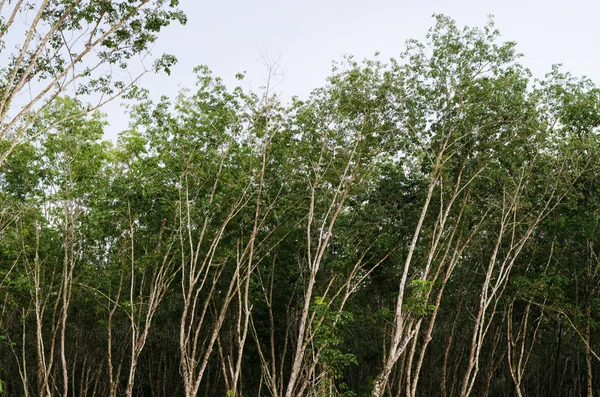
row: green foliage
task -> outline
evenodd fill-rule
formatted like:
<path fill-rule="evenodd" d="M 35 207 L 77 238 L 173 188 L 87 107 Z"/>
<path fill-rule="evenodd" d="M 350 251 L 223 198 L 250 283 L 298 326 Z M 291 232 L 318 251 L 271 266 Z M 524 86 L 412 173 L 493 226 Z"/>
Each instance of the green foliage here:
<path fill-rule="evenodd" d="M 528 394 L 582 395 L 586 346 L 597 347 L 600 322 L 599 254 L 600 92 L 589 79 L 577 79 L 556 66 L 544 80 L 535 80 L 522 64 L 514 42 L 502 42 L 492 21 L 482 28 L 461 28 L 449 17 L 438 15 L 424 42 L 410 40 L 398 60 L 357 60 L 350 55 L 335 65 L 330 79 L 307 98 L 284 104 L 272 96 L 228 87 L 205 66 L 196 67 L 197 87 L 183 89 L 177 97 L 151 101 L 149 92 L 137 88 L 129 92 L 131 124 L 114 145 L 102 139 L 108 123 L 77 97 L 57 96 L 37 115 L 24 115 L 26 142 L 11 148 L 13 133 L 0 140 L 0 153 L 13 152 L 0 166 L 0 343 L 1 393 L 19 389 L 20 372 L 26 367 L 31 390 L 38 390 L 39 356 L 54 360 L 48 380 L 57 390 L 62 379 L 59 347 L 63 304 L 68 306 L 64 336 L 70 383 L 108 396 L 108 351 L 111 355 L 117 394 L 125 390 L 131 349 L 142 350 L 134 395 L 182 395 L 181 329 L 186 289 L 194 282 L 202 285 L 190 316 L 201 322 L 194 350 L 208 352 L 200 392 L 232 396 L 266 394 L 287 386 L 298 343 L 306 343 L 299 376 L 315 396 L 371 395 L 397 326 L 419 326 L 392 372 L 389 394 L 403 394 L 408 370 L 424 350 L 419 385 L 419 395 L 438 395 L 442 377 L 455 392 L 471 345 L 473 328 L 486 280 L 493 284 L 505 276 L 485 317 L 490 325 L 481 336 L 481 358 L 489 356 L 490 368 L 479 367 L 480 376 L 503 380 L 488 386 L 477 380 L 473 394 L 507 395 L 514 392 L 504 357 L 509 332 L 527 323 L 516 342 L 526 341 L 531 351 L 523 385 Z M 120 68 L 154 43 L 158 31 L 173 21 L 186 21 L 176 1 L 62 1 L 50 2 L 42 21 L 59 24 L 64 31 L 83 31 L 97 25 L 98 33 L 124 17 L 124 23 L 100 42 L 97 57 Z M 172 281 L 165 290 L 144 344 L 135 347 L 132 336 L 151 323 L 147 314 L 159 271 L 168 267 Z M 88 72 L 77 91 L 108 94 L 123 84 Z M 60 73 L 67 58 L 42 60 L 28 79 L 44 79 Z M 428 195 L 430 199 L 407 272 L 407 286 L 401 286 L 405 262 Z M 512 263 L 509 269 L 486 278 L 486 267 Z M 298 335 L 304 305 L 308 306 L 306 335 Z M 175 59 L 166 55 L 155 66 L 168 72 Z M 65 274 L 72 282 L 67 304 L 61 281 Z M 16 59 L 11 57 L 0 76 L 6 80 Z M 203 269 L 196 281 L 190 279 L 189 268 Z M 502 309 L 511 306 L 512 330 Z M 238 361 L 241 366 L 237 385 L 232 383 Z M 402 322 L 395 318 L 399 296 Z M 59 21 L 69 6 L 74 14 Z M 50 46 L 63 45 L 52 35 Z"/>
<path fill-rule="evenodd" d="M 312 309 L 320 320 L 318 325 L 315 331 L 314 342 L 317 347 L 322 347 L 321 353 L 319 359 L 325 365 L 334 379 L 342 378 L 343 369 L 351 364 L 358 365 L 356 357 L 352 354 L 344 353 L 337 348 L 342 342 L 339 333 L 339 328 L 347 326 L 352 322 L 353 318 L 352 314 L 344 311 L 339 312 L 331 310 L 331 306 L 320 297 L 318 295 L 315 299 L 315 303 Z"/>
<path fill-rule="evenodd" d="M 432 313 L 436 308 L 436 306 L 428 302 L 428 297 L 434 284 L 430 281 L 417 279 L 412 281 L 410 284 L 410 296 L 406 299 L 405 310 L 410 313 L 418 317 L 426 316 Z"/>

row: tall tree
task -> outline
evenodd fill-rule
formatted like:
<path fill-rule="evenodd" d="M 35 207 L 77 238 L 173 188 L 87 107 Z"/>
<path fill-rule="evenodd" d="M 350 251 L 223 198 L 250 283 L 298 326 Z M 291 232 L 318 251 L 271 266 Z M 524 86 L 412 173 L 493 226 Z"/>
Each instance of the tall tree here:
<path fill-rule="evenodd" d="M 1 73 L 0 116 L 0 141 L 5 142 L 0 153 L 0 167 L 16 146 L 41 133 L 30 128 L 54 99 L 64 94 L 79 95 L 91 95 L 94 104 L 80 110 L 79 114 L 56 120 L 57 124 L 93 111 L 132 88 L 142 75 L 152 70 L 168 72 L 176 59 L 171 55 L 164 55 L 155 59 L 152 65 L 140 64 L 137 74 L 129 75 L 120 72 L 132 67 L 137 55 L 146 54 L 149 48 L 157 39 L 159 31 L 173 21 L 186 23 L 186 17 L 177 7 L 179 1 L 153 0 L 119 1 L 95 0 L 78 0 L 40 1 L 18 0 L 0 3 L 0 14 L 2 21 L 0 32 L 0 50 L 7 63 L 0 66 Z M 23 101 L 25 91 L 29 99 Z"/>

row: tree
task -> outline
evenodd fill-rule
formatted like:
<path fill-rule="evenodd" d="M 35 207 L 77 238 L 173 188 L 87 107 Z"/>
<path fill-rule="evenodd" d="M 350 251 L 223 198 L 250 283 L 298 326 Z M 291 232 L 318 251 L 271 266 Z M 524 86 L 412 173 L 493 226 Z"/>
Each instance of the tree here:
<path fill-rule="evenodd" d="M 101 140 L 106 123 L 101 113 L 89 112 L 79 97 L 58 96 L 21 117 L 26 141 L 11 148 L 11 139 L 0 140 L 0 148 L 11 151 L 0 170 L 0 395 L 122 395 L 133 396 L 267 395 L 273 397 L 399 395 L 594 395 L 600 373 L 598 339 L 600 296 L 598 224 L 600 92 L 588 79 L 578 79 L 556 67 L 541 81 L 519 64 L 515 43 L 502 43 L 491 22 L 483 28 L 460 28 L 449 18 L 438 15 L 425 43 L 411 40 L 400 59 L 356 61 L 351 55 L 335 65 L 331 77 L 308 97 L 281 104 L 268 80 L 261 94 L 228 88 L 205 67 L 197 67 L 197 87 L 153 103 L 145 90 L 132 91 L 131 123 L 115 145 Z"/>
<path fill-rule="evenodd" d="M 19 0 L 12 2 L 0 2 L 0 50 L 7 63 L 1 66 L 0 79 L 0 141 L 4 143 L 0 155 L 0 167 L 16 147 L 42 133 L 30 128 L 56 98 L 65 94 L 90 96 L 95 103 L 77 113 L 56 121 L 56 125 L 91 112 L 131 89 L 145 72 L 162 70 L 168 73 L 176 58 L 170 55 L 164 55 L 155 59 L 153 65 L 140 64 L 139 73 L 131 75 L 122 72 L 129 69 L 137 56 L 145 56 L 160 30 L 174 21 L 185 23 L 187 17 L 177 8 L 178 0 L 150 0 L 120 1 L 98 0 L 78 0 L 40 1 Z M 6 47 L 16 45 L 14 52 Z M 22 100 L 25 91 L 29 100 Z"/>

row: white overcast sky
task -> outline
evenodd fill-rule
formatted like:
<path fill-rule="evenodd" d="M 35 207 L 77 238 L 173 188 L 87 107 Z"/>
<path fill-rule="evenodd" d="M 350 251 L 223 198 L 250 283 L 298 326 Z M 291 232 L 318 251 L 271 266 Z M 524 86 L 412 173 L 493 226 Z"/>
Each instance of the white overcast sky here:
<path fill-rule="evenodd" d="M 234 77 L 237 72 L 247 71 L 253 87 L 258 88 L 266 71 L 259 61 L 261 52 L 265 51 L 272 57 L 278 57 L 285 76 L 278 89 L 284 99 L 295 95 L 306 97 L 311 90 L 322 85 L 330 73 L 332 60 L 339 60 L 343 54 L 353 54 L 359 59 L 370 57 L 379 50 L 382 61 L 397 56 L 403 49 L 406 40 L 412 38 L 423 39 L 427 31 L 433 24 L 432 13 L 445 14 L 455 19 L 460 26 L 484 26 L 487 21 L 487 15 L 492 14 L 503 40 L 517 41 L 519 51 L 525 55 L 521 62 L 531 69 L 535 77 L 541 77 L 550 70 L 552 64 L 562 63 L 565 69 L 577 76 L 585 75 L 600 83 L 600 54 L 599 50 L 600 28 L 600 2 L 589 0 L 556 1 L 506 0 L 446 0 L 294 0 L 180 0 L 180 6 L 189 18 L 186 26 L 172 26 L 163 31 L 153 51 L 155 55 L 166 52 L 175 55 L 179 61 L 170 75 L 147 75 L 141 84 L 150 90 L 154 98 L 166 95 L 173 97 L 181 87 L 194 87 L 195 79 L 192 69 L 198 65 L 206 65 L 231 88 L 236 84 Z M 118 101 L 104 109 L 111 124 L 107 129 L 107 137 L 114 140 L 119 130 L 127 128 L 128 118 Z"/>

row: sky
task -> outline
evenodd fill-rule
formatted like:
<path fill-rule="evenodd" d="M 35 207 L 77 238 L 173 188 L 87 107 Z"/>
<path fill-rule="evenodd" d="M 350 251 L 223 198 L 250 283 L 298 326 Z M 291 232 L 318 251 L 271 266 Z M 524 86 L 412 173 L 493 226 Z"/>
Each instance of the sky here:
<path fill-rule="evenodd" d="M 169 52 L 179 59 L 170 76 L 159 74 L 146 75 L 141 82 L 157 100 L 162 94 L 173 98 L 182 87 L 194 88 L 196 79 L 191 69 L 198 65 L 206 65 L 232 89 L 236 84 L 235 73 L 246 71 L 248 78 L 244 88 L 259 89 L 268 71 L 260 57 L 264 54 L 278 61 L 279 69 L 285 73 L 275 90 L 285 100 L 293 96 L 306 97 L 313 89 L 323 85 L 330 74 L 333 60 L 340 60 L 345 53 L 359 58 L 373 58 L 375 52 L 380 52 L 379 59 L 386 60 L 401 53 L 407 40 L 413 38 L 424 40 L 427 31 L 434 24 L 433 13 L 449 15 L 461 26 L 484 26 L 491 13 L 504 41 L 517 41 L 517 50 L 525 55 L 520 62 L 530 69 L 535 77 L 541 78 L 557 63 L 576 76 L 587 76 L 600 85 L 600 24 L 598 20 L 600 4 L 593 0 L 547 1 L 431 0 L 410 1 L 402 0 L 218 0 L 180 0 L 180 8 L 187 14 L 188 22 L 185 26 L 173 25 L 161 32 L 158 41 L 152 50 L 153 56 Z M 115 140 L 118 132 L 127 128 L 129 116 L 118 100 L 103 109 L 111 125 L 107 130 L 107 138 Z"/>

